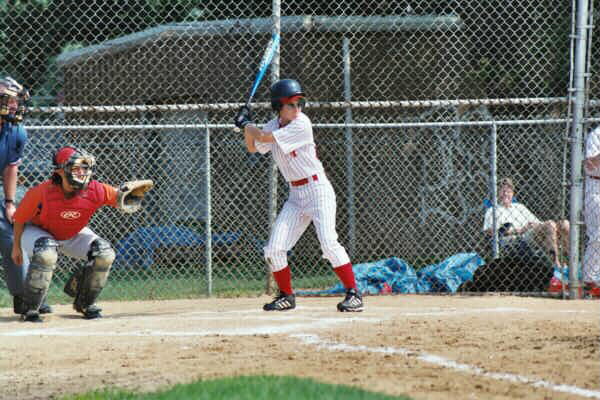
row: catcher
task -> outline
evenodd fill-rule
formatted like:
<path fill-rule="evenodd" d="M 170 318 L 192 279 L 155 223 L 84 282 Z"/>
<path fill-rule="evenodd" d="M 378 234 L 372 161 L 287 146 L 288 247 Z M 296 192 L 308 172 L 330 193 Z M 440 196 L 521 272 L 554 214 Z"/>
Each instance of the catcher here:
<path fill-rule="evenodd" d="M 14 241 L 12 251 L 12 258 L 16 265 L 22 265 L 24 278 L 23 291 L 24 312 L 22 316 L 24 321 L 41 322 L 39 308 L 48 291 L 57 261 L 59 252 L 75 258 L 86 260 L 85 265 L 75 271 L 67 281 L 64 291 L 74 299 L 74 309 L 82 314 L 85 319 L 101 318 L 101 309 L 94 304 L 106 283 L 111 266 L 115 258 L 115 252 L 110 243 L 93 232 L 87 225 L 96 210 L 105 205 L 115 207 L 129 213 L 139 210 L 145 193 L 152 188 L 153 182 L 149 180 L 126 182 L 119 189 L 92 179 L 95 167 L 95 157 L 70 145 L 59 149 L 53 156 L 54 171 L 50 179 L 28 190 L 16 211 L 14 221 Z"/>

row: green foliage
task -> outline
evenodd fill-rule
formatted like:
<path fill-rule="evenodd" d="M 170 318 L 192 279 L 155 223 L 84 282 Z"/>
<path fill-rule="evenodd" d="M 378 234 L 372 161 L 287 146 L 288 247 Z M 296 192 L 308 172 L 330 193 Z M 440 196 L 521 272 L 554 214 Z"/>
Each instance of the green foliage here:
<path fill-rule="evenodd" d="M 164 24 L 220 19 L 266 17 L 270 15 L 271 2 L 264 0 L 236 3 L 227 0 L 92 0 L 77 2 L 66 0 L 0 0 L 0 74 L 9 74 L 26 84 L 34 96 L 54 97 L 59 94 L 61 85 L 55 62 L 58 55 L 77 46 L 88 46 Z M 419 15 L 458 13 L 464 22 L 464 27 L 458 37 L 470 54 L 463 75 L 460 97 L 511 97 L 525 86 L 532 92 L 549 96 L 562 95 L 568 75 L 568 52 L 571 15 L 571 2 L 541 1 L 502 2 L 495 0 L 480 0 L 476 2 L 465 2 L 424 0 L 410 4 Z M 378 4 L 368 0 L 355 0 L 352 7 L 332 7 L 329 2 L 309 1 L 283 4 L 284 15 L 350 15 L 401 14 L 404 7 L 398 7 L 394 2 Z M 552 59 L 550 72 L 534 68 L 537 62 Z"/>
<path fill-rule="evenodd" d="M 138 395 L 130 392 L 111 390 L 67 397 L 62 400 L 127 400 L 131 399 L 146 400 L 222 400 L 235 399 L 240 400 L 273 399 L 280 398 L 288 400 L 318 399 L 323 400 L 411 400 L 407 397 L 390 396 L 342 385 L 336 385 L 320 383 L 312 379 L 291 377 L 269 376 L 246 376 L 225 378 L 182 385 L 177 385 L 165 391 Z"/>
<path fill-rule="evenodd" d="M 0 69 L 0 74 L 7 74 L 24 83 L 31 91 L 34 96 L 56 96 L 60 88 L 56 71 L 56 59 L 61 53 L 82 47 L 99 43 L 158 25 L 184 21 L 197 20 L 206 15 L 202 6 L 203 2 L 194 0 L 94 0 L 83 2 L 74 2 L 67 0 L 16 0 L 10 1 L 0 0 Z"/>
<path fill-rule="evenodd" d="M 189 274 L 181 274 L 180 270 L 175 278 L 166 271 L 136 271 L 135 276 L 131 276 L 132 272 L 118 269 L 111 272 L 109 280 L 100 297 L 99 302 L 119 300 L 125 301 L 142 300 L 159 300 L 193 298 L 200 298 L 208 296 L 208 285 L 205 273 L 201 272 L 197 269 L 191 270 Z M 229 276 L 213 276 L 212 285 L 213 296 L 224 298 L 249 297 L 257 296 L 264 293 L 266 282 L 266 273 L 263 277 L 258 274 L 256 279 L 234 279 Z M 333 287 L 338 281 L 334 274 L 330 273 L 325 276 L 307 276 L 294 278 L 294 287 L 316 289 Z M 63 289 L 67 276 L 58 276 L 56 273 L 48 293 L 48 304 L 70 304 L 73 300 L 64 293 Z M 6 289 L 0 289 L 0 308 L 12 308 L 12 298 Z"/>

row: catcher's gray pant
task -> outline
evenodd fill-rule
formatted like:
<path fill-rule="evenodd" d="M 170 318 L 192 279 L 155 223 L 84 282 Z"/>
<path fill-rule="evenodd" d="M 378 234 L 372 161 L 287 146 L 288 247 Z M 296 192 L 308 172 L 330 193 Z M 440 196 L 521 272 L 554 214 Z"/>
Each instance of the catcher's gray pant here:
<path fill-rule="evenodd" d="M 583 282 L 594 282 L 600 285 L 600 180 L 596 180 L 588 178 L 586 180 L 586 186 L 584 212 L 584 217 L 586 225 L 587 242 L 584 256 L 583 277 Z"/>
<path fill-rule="evenodd" d="M 276 272 L 288 266 L 287 253 L 297 242 L 312 221 L 320 243 L 324 258 L 328 259 L 334 268 L 347 264 L 350 260 L 345 248 L 339 243 L 336 228 L 336 197 L 332 185 L 324 174 L 320 174 L 317 181 L 310 180 L 307 184 L 297 187 L 290 187 L 289 197 L 285 203 L 274 224 L 268 244 L 264 249 L 264 255 L 272 271 Z"/>
<path fill-rule="evenodd" d="M 92 242 L 100 237 L 89 228 L 85 227 L 76 235 L 72 238 L 67 240 L 57 240 L 59 246 L 57 249 L 58 252 L 77 259 L 88 260 L 87 256 Z M 22 282 L 24 282 L 29 266 L 29 261 L 33 255 L 34 246 L 37 239 L 44 237 L 54 238 L 51 234 L 44 230 L 34 225 L 26 224 L 21 240 L 21 245 L 23 253 L 23 263 L 22 270 L 23 278 Z"/>
<path fill-rule="evenodd" d="M 4 206 L 0 206 L 0 253 L 2 257 L 2 264 L 4 269 L 6 280 L 6 284 L 11 295 L 22 295 L 23 291 L 23 284 L 25 277 L 25 275 L 21 266 L 15 265 L 12 260 L 13 232 L 13 226 L 8 221 L 5 216 L 5 210 Z"/>

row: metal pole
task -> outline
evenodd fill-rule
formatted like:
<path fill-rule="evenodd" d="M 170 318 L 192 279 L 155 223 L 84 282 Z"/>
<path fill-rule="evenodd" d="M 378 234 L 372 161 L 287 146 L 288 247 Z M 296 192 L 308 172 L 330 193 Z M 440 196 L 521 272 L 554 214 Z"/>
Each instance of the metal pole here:
<path fill-rule="evenodd" d="M 278 181 L 278 174 L 277 167 L 272 157 L 270 163 L 270 180 L 269 191 L 270 195 L 269 208 L 269 231 L 271 231 L 277 215 Z M 272 34 L 281 34 L 281 0 L 272 0 L 272 11 L 273 27 Z M 280 68 L 280 49 L 282 45 L 280 44 L 279 48 L 274 55 L 271 66 L 271 83 L 275 83 L 279 80 Z M 273 293 L 274 281 L 269 265 L 267 265 L 266 276 L 266 285 L 265 292 L 269 294 Z"/>
<path fill-rule="evenodd" d="M 583 159 L 583 134 L 584 110 L 586 95 L 585 91 L 586 83 L 586 62 L 588 9 L 589 5 L 588 0 L 577 0 L 576 34 L 575 38 L 576 44 L 575 49 L 574 86 L 571 90 L 575 93 L 573 109 L 573 123 L 571 127 L 571 180 L 570 213 L 569 265 L 569 295 L 571 299 L 577 299 L 581 297 L 580 284 L 578 277 L 578 270 L 580 263 L 580 256 L 579 251 L 581 218 L 582 210 L 583 184 L 581 171 Z"/>
<path fill-rule="evenodd" d="M 497 259 L 499 256 L 497 217 L 497 127 L 495 123 L 492 126 L 490 137 L 490 171 L 491 199 L 493 210 L 493 219 L 492 230 L 493 234 L 492 241 L 492 251 L 493 259 Z"/>
<path fill-rule="evenodd" d="M 347 185 L 348 232 L 348 240 L 349 244 L 348 249 L 351 259 L 353 259 L 355 252 L 355 218 L 354 195 L 353 155 L 353 135 L 352 128 L 346 126 L 345 131 L 345 150 Z M 344 87 L 344 99 L 347 103 L 351 101 L 351 87 L 350 42 L 349 38 L 344 37 L 343 42 Z M 352 123 L 352 110 L 349 106 L 345 111 L 345 123 Z"/>
<path fill-rule="evenodd" d="M 205 171 L 206 193 L 205 202 L 206 206 L 205 239 L 206 275 L 207 273 L 207 289 L 209 298 L 213 294 L 212 267 L 212 244 L 211 199 L 211 163 L 210 140 L 210 131 L 208 127 L 208 119 L 206 119 L 205 136 Z"/>

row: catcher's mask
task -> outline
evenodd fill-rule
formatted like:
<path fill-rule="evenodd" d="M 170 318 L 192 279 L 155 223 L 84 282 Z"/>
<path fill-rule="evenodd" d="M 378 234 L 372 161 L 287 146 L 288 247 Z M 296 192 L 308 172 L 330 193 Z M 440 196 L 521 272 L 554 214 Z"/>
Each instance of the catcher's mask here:
<path fill-rule="evenodd" d="M 76 190 L 86 189 L 90 182 L 95 168 L 95 158 L 91 155 L 84 151 L 70 146 L 65 146 L 56 151 L 53 157 L 53 164 L 55 169 L 63 169 L 68 183 Z"/>
<path fill-rule="evenodd" d="M 24 87 L 11 77 L 6 77 L 0 80 L 0 117 L 9 122 L 14 123 L 20 123 L 23 119 L 26 112 L 30 97 L 29 92 Z"/>
<path fill-rule="evenodd" d="M 271 86 L 271 104 L 274 111 L 280 111 L 284 103 L 285 104 L 297 100 L 301 100 L 300 104 L 303 105 L 304 97 L 305 95 L 300 85 L 296 80 L 290 79 L 282 79 Z"/>

